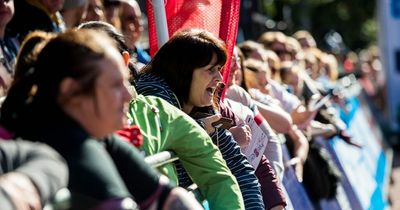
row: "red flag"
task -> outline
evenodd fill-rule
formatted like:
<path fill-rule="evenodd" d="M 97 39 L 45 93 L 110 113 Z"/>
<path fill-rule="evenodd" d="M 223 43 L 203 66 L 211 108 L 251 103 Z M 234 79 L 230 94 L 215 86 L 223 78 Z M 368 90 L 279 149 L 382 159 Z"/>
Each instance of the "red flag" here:
<path fill-rule="evenodd" d="M 190 28 L 201 28 L 211 32 L 226 42 L 228 56 L 223 75 L 224 81 L 226 84 L 229 75 L 232 51 L 236 41 L 238 26 L 240 7 L 240 0 L 164 0 L 166 16 L 168 27 L 168 31 L 170 38 L 178 30 Z M 152 0 L 147 0 L 146 2 L 148 18 L 149 33 L 150 51 L 153 56 L 158 49 L 156 30 Z"/>

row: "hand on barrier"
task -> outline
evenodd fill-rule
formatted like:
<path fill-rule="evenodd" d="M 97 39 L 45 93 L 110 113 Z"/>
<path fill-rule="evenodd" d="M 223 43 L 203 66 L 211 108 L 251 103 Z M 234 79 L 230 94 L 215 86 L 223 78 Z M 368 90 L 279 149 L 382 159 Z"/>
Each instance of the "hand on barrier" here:
<path fill-rule="evenodd" d="M 0 177 L 0 186 L 6 193 L 14 205 L 15 205 L 15 209 L 20 210 L 38 210 L 42 209 L 40 200 L 40 196 L 38 191 L 35 186 L 29 178 L 25 175 L 20 173 L 14 172 L 9 173 L 5 174 Z"/>
<path fill-rule="evenodd" d="M 286 167 L 292 166 L 294 168 L 296 177 L 297 179 L 300 183 L 303 182 L 303 164 L 300 157 L 295 157 L 291 159 L 286 163 Z"/>

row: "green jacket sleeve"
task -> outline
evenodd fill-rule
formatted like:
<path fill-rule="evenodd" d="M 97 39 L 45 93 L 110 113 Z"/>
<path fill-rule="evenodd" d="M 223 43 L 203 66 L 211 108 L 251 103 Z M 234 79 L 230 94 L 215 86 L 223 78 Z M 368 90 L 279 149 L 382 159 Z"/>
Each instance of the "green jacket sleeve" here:
<path fill-rule="evenodd" d="M 148 155 L 167 150 L 171 150 L 176 153 L 189 175 L 198 186 L 201 192 L 205 197 L 209 203 L 210 209 L 220 210 L 221 209 L 244 209 L 244 202 L 237 181 L 228 168 L 220 152 L 206 132 L 190 117 L 175 107 L 160 98 L 148 96 L 140 96 L 135 100 L 130 103 L 129 117 L 134 123 L 140 127 L 144 138 L 144 143 L 141 148 Z"/>

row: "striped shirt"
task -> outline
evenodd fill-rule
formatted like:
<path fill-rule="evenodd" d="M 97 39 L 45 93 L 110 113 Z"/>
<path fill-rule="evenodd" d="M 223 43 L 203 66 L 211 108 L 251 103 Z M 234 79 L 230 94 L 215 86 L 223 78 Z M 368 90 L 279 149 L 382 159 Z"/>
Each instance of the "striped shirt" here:
<path fill-rule="evenodd" d="M 213 141 L 218 147 L 222 153 L 223 157 L 232 173 L 236 178 L 243 196 L 246 210 L 258 210 L 265 209 L 264 206 L 260 189 L 260 185 L 256 176 L 255 175 L 255 171 L 246 158 L 241 152 L 240 148 L 228 130 L 224 129 L 221 129 L 211 135 Z M 167 101 L 173 105 L 181 109 L 181 107 L 177 98 L 168 85 L 162 78 L 148 73 L 140 74 L 135 83 L 135 87 L 138 93 L 144 95 L 151 95 L 159 97 Z M 187 187 L 192 182 L 180 163 L 176 164 L 180 186 Z"/>

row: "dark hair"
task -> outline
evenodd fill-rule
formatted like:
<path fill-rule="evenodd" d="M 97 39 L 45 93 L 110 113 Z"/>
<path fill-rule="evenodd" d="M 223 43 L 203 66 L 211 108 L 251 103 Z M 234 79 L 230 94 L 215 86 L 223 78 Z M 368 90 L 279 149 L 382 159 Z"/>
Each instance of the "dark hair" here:
<path fill-rule="evenodd" d="M 278 71 L 280 79 L 281 79 L 282 83 L 286 83 L 286 79 L 287 79 L 289 73 L 294 70 L 295 72 L 297 69 L 297 73 L 300 67 L 298 63 L 296 62 L 288 61 L 284 61 L 286 62 L 282 62 L 280 67 Z"/>
<path fill-rule="evenodd" d="M 262 44 L 266 49 L 271 49 L 271 46 L 276 42 L 284 44 L 286 47 L 286 35 L 283 33 L 279 31 L 268 31 L 264 33 L 263 33 L 258 40 L 258 42 Z"/>
<path fill-rule="evenodd" d="M 127 46 L 123 35 L 117 31 L 117 29 L 112 25 L 108 23 L 101 21 L 91 21 L 80 24 L 77 28 L 80 29 L 91 29 L 104 32 L 105 33 L 116 42 L 119 52 L 121 53 L 124 51 L 129 51 L 129 50 L 128 46 Z"/>
<path fill-rule="evenodd" d="M 69 77 L 74 79 L 79 83 L 82 88 L 73 94 L 93 94 L 95 83 L 100 72 L 96 62 L 106 57 L 106 49 L 113 45 L 106 35 L 90 30 L 72 30 L 61 34 L 49 41 L 39 54 L 33 68 L 30 68 L 25 75 L 12 86 L 4 103 L 1 110 L 1 124 L 12 132 L 22 129 L 26 129 L 26 127 L 21 125 L 29 125 L 28 121 L 37 120 L 37 116 L 42 116 L 44 112 L 49 112 L 60 107 L 58 100 L 59 96 L 59 86 L 62 80 Z"/>
<path fill-rule="evenodd" d="M 253 72 L 261 72 L 263 67 L 265 66 L 265 67 L 268 65 L 263 62 L 259 60 L 251 58 L 247 59 L 246 59 L 244 63 L 244 68 L 249 70 Z M 268 69 L 269 71 L 269 68 Z"/>
<path fill-rule="evenodd" d="M 103 0 L 104 7 L 108 8 L 109 7 L 118 7 L 121 3 L 121 1 L 119 0 Z"/>
<path fill-rule="evenodd" d="M 286 62 L 282 62 L 280 68 L 278 72 L 282 82 L 285 82 L 289 73 L 291 72 L 293 68 L 298 68 L 297 64 L 293 62 L 289 61 L 284 61 Z"/>
<path fill-rule="evenodd" d="M 77 29 L 91 29 L 106 33 L 107 35 L 115 41 L 118 49 L 120 53 L 126 52 L 130 52 L 130 50 L 128 46 L 127 46 L 123 35 L 117 31 L 117 29 L 112 25 L 108 23 L 100 21 L 91 21 L 80 24 Z M 133 85 L 134 81 L 133 78 L 136 78 L 138 74 L 139 70 L 135 63 L 134 63 L 133 59 L 130 59 L 128 66 L 132 79 L 130 79 L 130 81 Z"/>
<path fill-rule="evenodd" d="M 22 42 L 20 50 L 18 54 L 16 63 L 15 68 L 14 83 L 24 76 L 27 72 L 33 66 L 36 61 L 38 55 L 42 49 L 48 41 L 56 36 L 56 34 L 42 31 L 35 31 L 30 33 L 25 37 L 23 42 Z"/>
<path fill-rule="evenodd" d="M 210 63 L 214 54 L 217 56 L 217 64 L 223 66 L 227 60 L 226 50 L 224 42 L 216 37 L 212 33 L 199 29 L 189 29 L 178 32 L 172 36 L 170 40 L 161 47 L 152 60 L 142 71 L 143 72 L 152 73 L 159 76 L 164 79 L 178 98 L 179 102 L 183 104 L 188 101 L 193 72 L 197 68 L 204 67 Z"/>

